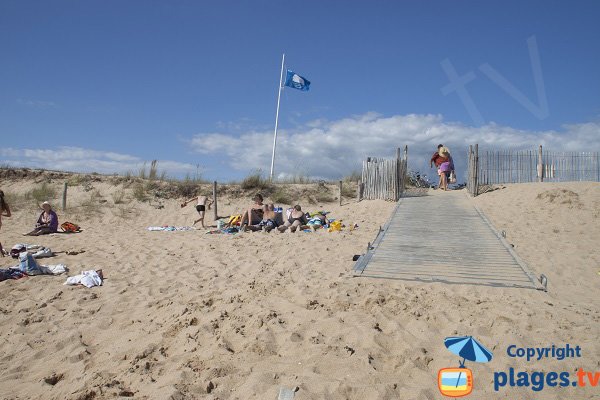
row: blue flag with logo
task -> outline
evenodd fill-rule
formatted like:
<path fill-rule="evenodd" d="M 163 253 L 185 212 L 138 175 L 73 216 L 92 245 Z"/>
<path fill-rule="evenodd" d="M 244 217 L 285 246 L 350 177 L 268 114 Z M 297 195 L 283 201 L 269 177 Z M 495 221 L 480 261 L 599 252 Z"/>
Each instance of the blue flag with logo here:
<path fill-rule="evenodd" d="M 291 87 L 300 90 L 305 91 L 309 91 L 310 82 L 305 78 L 301 76 L 290 70 L 287 70 L 287 73 L 285 82 L 285 86 Z"/>

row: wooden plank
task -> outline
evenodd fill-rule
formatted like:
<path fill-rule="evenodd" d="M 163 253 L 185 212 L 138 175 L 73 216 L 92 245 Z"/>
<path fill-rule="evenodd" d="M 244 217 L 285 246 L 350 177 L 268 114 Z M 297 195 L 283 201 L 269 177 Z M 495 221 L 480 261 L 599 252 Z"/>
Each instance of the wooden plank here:
<path fill-rule="evenodd" d="M 501 286 L 539 288 L 534 276 L 484 216 L 468 200 L 463 192 L 432 192 L 426 196 L 401 198 L 383 233 L 378 236 L 378 240 L 363 258 L 360 268 L 355 270 L 355 275 L 397 279 L 433 281 Z M 444 210 L 443 219 L 440 219 L 436 210 Z M 500 164 L 497 151 L 493 158 Z M 500 180 L 509 178 L 509 176 L 495 177 Z"/>

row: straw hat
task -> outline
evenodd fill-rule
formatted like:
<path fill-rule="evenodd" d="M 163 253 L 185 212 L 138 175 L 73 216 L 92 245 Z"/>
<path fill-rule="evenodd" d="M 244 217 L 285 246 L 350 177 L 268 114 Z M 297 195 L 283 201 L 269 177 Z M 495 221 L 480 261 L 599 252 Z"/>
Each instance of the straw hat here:
<path fill-rule="evenodd" d="M 41 204 L 42 208 L 44 205 L 48 205 L 51 209 L 52 208 L 51 204 L 47 201 L 45 201 Z"/>

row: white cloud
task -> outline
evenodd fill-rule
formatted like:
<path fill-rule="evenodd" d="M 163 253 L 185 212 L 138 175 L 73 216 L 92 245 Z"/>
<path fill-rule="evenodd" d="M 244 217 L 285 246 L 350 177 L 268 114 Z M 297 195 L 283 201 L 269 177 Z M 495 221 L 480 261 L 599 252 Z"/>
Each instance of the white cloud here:
<path fill-rule="evenodd" d="M 336 179 L 360 168 L 361 163 L 367 156 L 393 157 L 397 147 L 409 146 L 409 165 L 411 169 L 429 173 L 429 158 L 439 142 L 451 148 L 457 165 L 465 169 L 467 145 L 478 143 L 483 148 L 522 149 L 535 149 L 541 144 L 550 149 L 559 151 L 600 149 L 600 123 L 588 123 L 564 125 L 560 130 L 536 131 L 516 129 L 491 123 L 481 127 L 472 127 L 461 123 L 445 122 L 441 115 L 420 115 L 414 114 L 385 117 L 373 112 L 333 121 L 319 120 L 311 121 L 296 129 L 281 129 L 278 133 L 276 164 L 276 173 L 280 176 L 299 174 Z M 200 154 L 221 153 L 231 168 L 246 171 L 259 168 L 268 173 L 270 165 L 273 135 L 272 129 L 242 133 L 201 133 L 194 135 L 190 142 L 191 148 Z"/>
<path fill-rule="evenodd" d="M 6 148 L 0 149 L 0 155 L 4 163 L 15 166 L 79 172 L 118 173 L 123 173 L 130 171 L 137 173 L 144 164 L 144 160 L 132 155 L 94 150 L 76 147 L 59 147 L 54 149 L 28 149 Z M 165 171 L 170 176 L 178 176 L 196 172 L 196 165 L 167 160 L 159 160 L 158 165 L 159 171 Z"/>

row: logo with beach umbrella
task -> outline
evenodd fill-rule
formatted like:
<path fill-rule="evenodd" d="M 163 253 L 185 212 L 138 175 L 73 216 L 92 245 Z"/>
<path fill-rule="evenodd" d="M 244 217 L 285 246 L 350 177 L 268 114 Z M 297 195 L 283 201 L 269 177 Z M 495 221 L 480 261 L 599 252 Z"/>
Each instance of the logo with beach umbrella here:
<path fill-rule="evenodd" d="M 462 358 L 458 368 L 445 368 L 438 371 L 438 386 L 440 391 L 444 396 L 453 397 L 461 397 L 470 394 L 473 388 L 473 375 L 471 370 L 465 367 L 465 362 L 468 361 L 484 363 L 492 360 L 493 353 L 471 336 L 462 336 L 458 337 L 448 337 L 443 341 L 448 350 Z"/>

